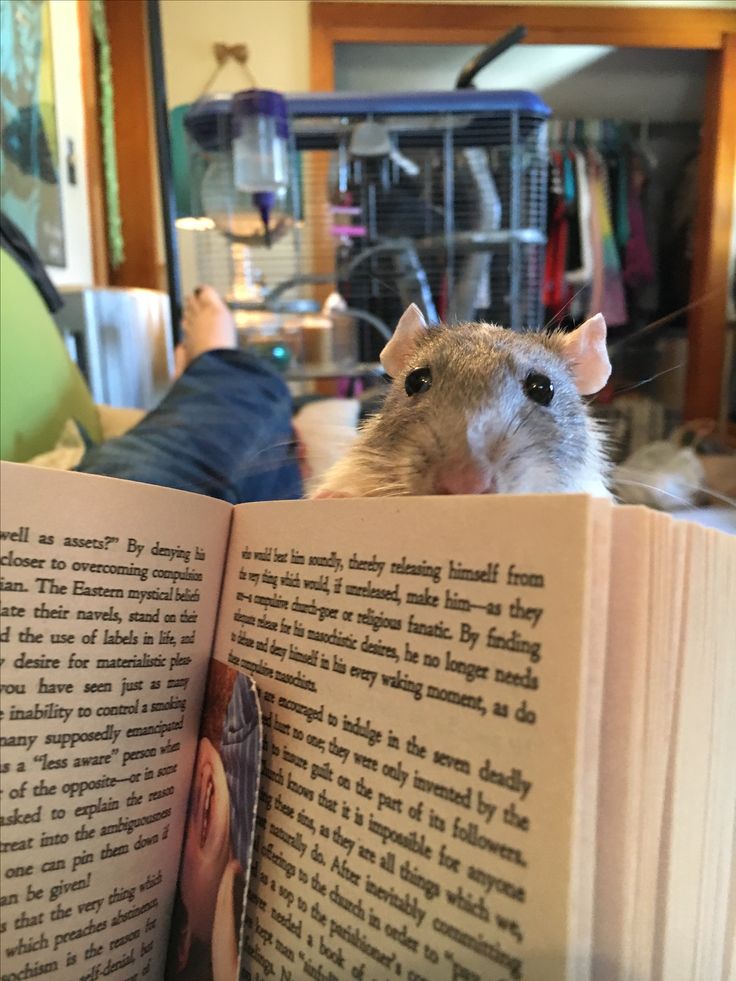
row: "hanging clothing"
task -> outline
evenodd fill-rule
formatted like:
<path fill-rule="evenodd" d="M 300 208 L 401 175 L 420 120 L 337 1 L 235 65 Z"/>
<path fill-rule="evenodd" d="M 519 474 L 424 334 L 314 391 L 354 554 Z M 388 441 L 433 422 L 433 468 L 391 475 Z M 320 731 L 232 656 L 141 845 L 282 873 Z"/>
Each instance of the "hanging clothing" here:
<path fill-rule="evenodd" d="M 615 205 L 612 209 L 612 214 L 614 218 L 616 242 L 620 251 L 624 250 L 631 234 L 628 208 L 629 202 L 629 167 L 628 154 L 619 151 L 611 160 L 610 172 L 611 176 L 610 185 L 614 195 Z"/>
<path fill-rule="evenodd" d="M 555 314 L 566 302 L 565 264 L 566 260 L 569 222 L 565 197 L 563 165 L 562 157 L 559 151 L 552 151 L 550 155 L 548 205 L 548 235 L 543 282 L 543 305 Z"/>
<path fill-rule="evenodd" d="M 636 290 L 653 282 L 655 278 L 654 262 L 648 240 L 642 197 L 646 176 L 642 161 L 633 156 L 631 163 L 631 171 L 629 181 L 628 208 L 628 219 L 630 232 L 624 255 L 624 280 L 628 288 Z"/>
<path fill-rule="evenodd" d="M 594 253 L 601 266 L 595 271 L 594 278 L 600 288 L 594 289 L 589 308 L 589 317 L 598 312 L 602 312 L 609 327 L 621 326 L 627 322 L 627 310 L 619 257 L 613 230 L 610 208 L 610 192 L 605 165 L 599 152 L 591 148 L 588 153 L 589 170 L 592 177 L 592 211 L 594 218 L 595 233 L 599 239 L 600 247 L 594 241 Z"/>
<path fill-rule="evenodd" d="M 665 190 L 657 183 L 652 184 L 652 164 L 644 151 L 622 139 L 623 130 L 615 124 L 602 128 L 598 144 L 589 143 L 581 125 L 575 136 L 579 144 L 553 148 L 549 155 L 548 220 L 542 293 L 548 320 L 559 321 L 563 318 L 576 323 L 600 311 L 610 327 L 634 326 L 651 318 L 657 304 L 660 288 L 657 228 L 662 208 L 654 206 Z"/>
<path fill-rule="evenodd" d="M 593 155 L 593 151 L 589 150 L 586 156 L 586 164 L 590 193 L 590 201 L 589 224 L 592 262 L 591 273 L 591 287 L 586 315 L 591 316 L 601 311 L 603 300 L 603 244 L 601 218 L 599 203 L 599 191 L 600 179 Z"/>
<path fill-rule="evenodd" d="M 587 168 L 584 154 L 577 148 L 571 148 L 569 155 L 575 169 L 575 184 L 577 196 L 576 214 L 580 247 L 580 264 L 576 267 L 568 268 L 565 273 L 566 282 L 575 290 L 580 287 L 591 283 L 593 275 L 593 251 L 590 220 L 591 199 Z"/>
<path fill-rule="evenodd" d="M 578 268 L 581 263 L 581 251 L 580 232 L 578 212 L 578 193 L 575 175 L 574 158 L 570 150 L 566 149 L 562 155 L 563 161 L 563 175 L 564 197 L 568 222 L 568 232 L 565 267 L 566 275 L 568 270 Z"/>

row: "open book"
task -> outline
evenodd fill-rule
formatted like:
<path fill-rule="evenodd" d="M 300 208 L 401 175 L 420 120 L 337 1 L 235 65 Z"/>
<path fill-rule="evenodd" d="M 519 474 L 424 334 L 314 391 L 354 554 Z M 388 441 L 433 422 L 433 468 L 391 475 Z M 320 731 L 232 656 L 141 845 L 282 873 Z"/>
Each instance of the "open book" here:
<path fill-rule="evenodd" d="M 153 978 L 408 979 L 727 979 L 734 972 L 736 761 L 736 540 L 655 513 L 579 496 L 334 500 L 231 506 L 199 496 L 105 478 L 2 465 L 2 747 L 0 952 L 3 978 Z"/>

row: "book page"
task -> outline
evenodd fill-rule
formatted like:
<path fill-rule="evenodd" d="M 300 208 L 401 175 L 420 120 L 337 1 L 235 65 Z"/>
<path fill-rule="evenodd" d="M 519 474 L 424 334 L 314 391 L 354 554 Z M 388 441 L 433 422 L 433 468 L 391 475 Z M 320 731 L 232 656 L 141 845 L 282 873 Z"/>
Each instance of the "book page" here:
<path fill-rule="evenodd" d="M 297 502 L 236 507 L 214 657 L 254 677 L 260 692 L 264 724 L 264 761 L 243 947 L 244 977 L 542 979 L 565 978 L 580 951 L 571 949 L 568 933 L 574 842 L 577 731 L 587 636 L 592 510 L 587 498 L 562 496 Z"/>
<path fill-rule="evenodd" d="M 599 815 L 594 938 L 595 959 L 592 976 L 598 981 L 620 981 L 633 975 L 630 964 L 633 928 L 634 885 L 636 881 L 639 855 L 638 832 L 641 824 L 642 748 L 645 740 L 646 679 L 648 663 L 648 642 L 651 601 L 651 572 L 652 512 L 643 507 L 619 507 L 614 508 L 607 638 L 608 654 L 605 666 L 604 691 L 601 731 L 601 759 L 599 789 Z"/>
<path fill-rule="evenodd" d="M 733 977 L 732 964 L 734 946 L 733 877 L 734 821 L 736 814 L 736 729 L 733 718 L 736 684 L 734 649 L 736 614 L 733 571 L 736 555 L 736 538 L 711 530 L 689 525 L 688 586 L 682 618 L 681 669 L 670 770 L 670 808 L 666 839 L 667 861 L 661 869 L 662 915 L 658 940 L 658 977 Z"/>
<path fill-rule="evenodd" d="M 733 601 L 736 596 L 736 583 L 730 579 L 729 558 L 736 556 L 736 540 L 711 529 L 702 529 L 708 565 L 706 576 L 706 606 L 703 629 L 708 635 L 708 654 L 712 660 L 709 726 L 701 737 L 708 763 L 704 797 L 704 819 L 702 824 L 699 861 L 700 871 L 700 892 L 695 930 L 695 976 L 718 977 L 722 970 L 724 953 L 736 943 L 736 936 L 728 928 L 728 903 L 731 884 L 730 872 L 734 828 L 736 824 L 736 727 L 733 720 L 733 701 L 736 694 L 736 659 L 734 655 L 734 628 L 736 624 Z"/>
<path fill-rule="evenodd" d="M 581 663 L 581 689 L 576 746 L 576 761 L 577 773 L 573 833 L 574 845 L 568 934 L 570 938 L 571 957 L 568 966 L 568 978 L 572 981 L 590 981 L 595 949 L 595 908 L 591 898 L 595 893 L 598 838 L 600 832 L 598 806 L 600 783 L 605 777 L 600 771 L 603 705 L 607 644 L 607 631 L 612 571 L 611 564 L 613 509 L 607 501 L 595 498 L 591 503 L 593 526 L 589 567 L 586 577 L 587 595 L 582 605 L 588 617 L 585 626 L 586 654 Z"/>
<path fill-rule="evenodd" d="M 3 899 L 0 921 L 0 958 L 8 977 L 54 976 L 83 979 L 161 976 L 178 868 L 202 696 L 212 642 L 231 507 L 206 497 L 102 477 L 2 464 L 2 588 L 0 745 L 2 758 L 0 877 Z"/>
<path fill-rule="evenodd" d="M 636 902 L 633 908 L 631 957 L 628 962 L 633 966 L 634 973 L 655 976 L 654 964 L 661 946 L 657 936 L 657 919 L 663 916 L 658 879 L 668 833 L 669 796 L 671 789 L 671 764 L 679 702 L 681 670 L 680 641 L 686 582 L 684 574 L 689 526 L 675 521 L 668 515 L 655 513 L 650 515 L 652 548 L 650 558 L 650 593 L 644 711 L 645 723 L 644 737 L 639 750 L 642 760 L 641 783 L 638 792 L 640 803 L 640 824 L 637 846 L 637 871 L 634 887 Z"/>

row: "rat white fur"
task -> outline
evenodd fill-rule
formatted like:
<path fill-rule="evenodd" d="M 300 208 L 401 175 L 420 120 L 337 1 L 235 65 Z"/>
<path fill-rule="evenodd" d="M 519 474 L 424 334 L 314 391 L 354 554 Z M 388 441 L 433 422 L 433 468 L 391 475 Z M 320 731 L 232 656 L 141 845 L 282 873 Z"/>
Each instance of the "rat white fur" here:
<path fill-rule="evenodd" d="M 405 313 L 380 358 L 393 381 L 381 411 L 364 425 L 345 458 L 331 468 L 313 493 L 314 497 L 354 497 L 476 493 L 584 492 L 599 496 L 610 496 L 606 487 L 607 467 L 601 436 L 581 396 L 595 393 L 606 383 L 611 371 L 605 344 L 606 323 L 599 313 L 569 334 L 532 332 L 517 333 L 487 324 L 428 327 L 414 304 Z M 547 405 L 530 395 L 530 378 L 539 380 L 553 393 Z M 411 391 L 417 376 L 421 379 L 420 391 Z"/>

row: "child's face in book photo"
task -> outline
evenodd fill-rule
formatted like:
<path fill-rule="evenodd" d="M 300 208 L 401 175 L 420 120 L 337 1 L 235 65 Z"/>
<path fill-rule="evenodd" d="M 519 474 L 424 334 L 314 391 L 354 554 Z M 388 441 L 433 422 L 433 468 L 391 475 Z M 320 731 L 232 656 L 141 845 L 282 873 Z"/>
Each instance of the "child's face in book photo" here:
<path fill-rule="evenodd" d="M 226 665 L 212 661 L 201 721 L 200 739 L 191 782 L 188 814 L 176 900 L 174 906 L 166 977 L 180 981 L 235 981 L 237 976 L 238 942 L 250 856 L 260 755 L 260 730 L 257 698 L 251 684 Z"/>
<path fill-rule="evenodd" d="M 236 926 L 241 921 L 243 898 L 242 870 L 238 861 L 233 859 L 227 865 L 219 887 L 212 934 L 212 969 L 213 981 L 228 981 L 237 977 L 238 955 L 238 932 Z"/>
<path fill-rule="evenodd" d="M 189 819 L 182 862 L 181 879 L 182 897 L 189 913 L 189 925 L 192 935 L 202 942 L 209 942 L 211 938 L 218 891 L 230 856 L 230 800 L 226 778 L 220 755 L 208 739 L 204 738 L 200 740 L 192 789 Z"/>

